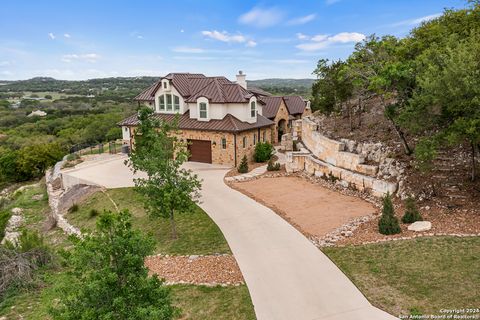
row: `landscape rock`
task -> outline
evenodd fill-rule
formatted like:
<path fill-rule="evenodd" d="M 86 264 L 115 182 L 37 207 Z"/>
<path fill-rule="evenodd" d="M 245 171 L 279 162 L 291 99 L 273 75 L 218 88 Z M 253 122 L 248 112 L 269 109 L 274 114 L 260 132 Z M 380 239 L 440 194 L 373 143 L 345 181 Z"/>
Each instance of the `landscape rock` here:
<path fill-rule="evenodd" d="M 427 231 L 431 229 L 431 222 L 427 221 L 419 221 L 412 223 L 409 227 L 408 225 L 408 230 L 414 231 L 417 232 Z"/>
<path fill-rule="evenodd" d="M 43 199 L 43 194 L 37 194 L 32 196 L 32 200 L 38 201 Z"/>
<path fill-rule="evenodd" d="M 11 211 L 13 215 L 21 215 L 23 213 L 23 209 L 21 208 L 15 207 L 17 208 L 12 208 Z"/>

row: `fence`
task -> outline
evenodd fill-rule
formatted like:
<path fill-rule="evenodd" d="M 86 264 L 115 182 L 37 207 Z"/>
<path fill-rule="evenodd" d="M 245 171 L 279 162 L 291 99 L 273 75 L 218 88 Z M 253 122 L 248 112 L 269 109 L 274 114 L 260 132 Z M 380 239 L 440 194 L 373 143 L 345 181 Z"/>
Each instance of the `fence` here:
<path fill-rule="evenodd" d="M 111 141 L 109 142 L 101 143 L 89 145 L 90 144 L 77 144 L 70 148 L 70 153 L 73 154 L 79 155 L 79 156 L 91 154 L 100 154 L 107 153 L 114 154 L 118 153 L 122 151 L 122 143 L 117 141 Z"/>

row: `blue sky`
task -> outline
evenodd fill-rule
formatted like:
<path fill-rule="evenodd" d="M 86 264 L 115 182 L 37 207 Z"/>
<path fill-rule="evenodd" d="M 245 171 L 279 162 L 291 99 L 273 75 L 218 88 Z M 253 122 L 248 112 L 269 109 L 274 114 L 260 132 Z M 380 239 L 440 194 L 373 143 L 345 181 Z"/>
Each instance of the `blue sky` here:
<path fill-rule="evenodd" d="M 82 79 L 117 76 L 163 75 L 169 72 L 198 72 L 210 75 L 224 75 L 232 79 L 238 70 L 244 70 L 249 80 L 275 77 L 290 78 L 312 78 L 311 72 L 320 58 L 336 59 L 348 57 L 355 43 L 368 34 L 404 36 L 415 26 L 440 14 L 444 8 L 460 8 L 465 6 L 465 1 L 461 0 L 318 0 L 276 1 L 154 1 L 136 0 L 28 1 L 2 1 L 0 25 L 0 79 L 24 79 L 36 76 L 50 76 L 59 79 Z"/>

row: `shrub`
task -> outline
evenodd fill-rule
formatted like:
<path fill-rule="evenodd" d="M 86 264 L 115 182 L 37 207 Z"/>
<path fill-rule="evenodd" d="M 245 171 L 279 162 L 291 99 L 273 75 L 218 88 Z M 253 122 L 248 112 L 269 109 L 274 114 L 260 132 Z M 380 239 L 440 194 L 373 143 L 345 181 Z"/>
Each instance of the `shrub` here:
<path fill-rule="evenodd" d="M 79 209 L 79 208 L 78 204 L 74 203 L 69 209 L 68 212 L 71 213 L 77 212 Z"/>
<path fill-rule="evenodd" d="M 382 215 L 378 223 L 379 231 L 381 234 L 388 235 L 397 234 L 401 232 L 398 220 L 394 214 L 394 210 L 393 205 L 390 194 L 388 192 L 387 195 L 383 198 L 383 202 Z"/>
<path fill-rule="evenodd" d="M 405 212 L 402 218 L 402 222 L 405 223 L 413 223 L 417 221 L 422 221 L 423 219 L 416 207 L 415 200 L 410 197 L 406 199 L 405 204 L 405 208 L 406 206 Z"/>
<path fill-rule="evenodd" d="M 247 173 L 248 171 L 248 161 L 246 155 L 244 155 L 238 168 L 238 172 L 241 173 Z"/>
<path fill-rule="evenodd" d="M 274 150 L 274 149 L 273 145 L 268 142 L 258 142 L 256 146 L 255 145 L 254 160 L 257 162 L 264 162 L 270 160 L 273 154 Z"/>
<path fill-rule="evenodd" d="M 89 213 L 89 216 L 92 218 L 98 216 L 100 212 L 96 209 L 94 209 L 92 208 Z"/>
<path fill-rule="evenodd" d="M 5 229 L 9 219 L 11 215 L 9 211 L 0 211 L 0 241 L 2 240 L 5 234 Z"/>
<path fill-rule="evenodd" d="M 270 171 L 276 171 L 280 170 L 280 163 L 276 162 L 275 164 L 274 161 L 271 159 L 270 159 L 267 166 L 267 170 Z"/>

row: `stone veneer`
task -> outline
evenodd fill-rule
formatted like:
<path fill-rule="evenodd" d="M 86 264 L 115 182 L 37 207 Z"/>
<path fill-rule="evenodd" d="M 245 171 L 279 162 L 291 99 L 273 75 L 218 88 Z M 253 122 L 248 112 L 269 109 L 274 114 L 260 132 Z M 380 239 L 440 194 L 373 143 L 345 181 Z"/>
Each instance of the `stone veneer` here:
<path fill-rule="evenodd" d="M 320 176 L 332 176 L 338 179 L 345 186 L 350 186 L 362 191 L 370 191 L 374 196 L 381 197 L 388 192 L 392 194 L 397 190 L 397 183 L 387 181 L 376 178 L 378 170 L 378 166 L 364 164 L 364 156 L 357 154 L 345 151 L 345 143 L 330 139 L 322 135 L 318 130 L 318 125 L 306 117 L 301 120 L 295 121 L 294 126 L 295 138 L 300 136 L 302 142 L 308 150 L 307 152 L 293 152 L 287 153 L 287 157 L 286 168 L 287 172 L 293 172 L 304 171 L 311 175 Z"/>

